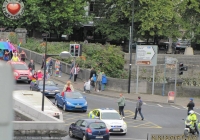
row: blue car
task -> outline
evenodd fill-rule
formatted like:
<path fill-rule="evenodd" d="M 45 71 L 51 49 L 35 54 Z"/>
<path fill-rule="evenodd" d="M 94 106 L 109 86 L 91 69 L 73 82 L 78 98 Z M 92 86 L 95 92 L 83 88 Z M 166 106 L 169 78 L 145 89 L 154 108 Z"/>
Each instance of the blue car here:
<path fill-rule="evenodd" d="M 72 137 L 76 137 L 80 138 L 84 140 L 94 140 L 92 139 L 101 140 L 109 140 L 110 135 L 105 123 L 102 121 L 98 119 L 81 119 L 77 121 L 75 122 L 77 123 L 72 123 L 69 128 L 69 135 L 72 139 Z"/>
<path fill-rule="evenodd" d="M 46 80 L 45 83 L 45 95 L 48 96 L 54 96 L 59 93 L 60 93 L 60 91 L 56 84 L 51 80 Z M 35 91 L 39 91 L 43 93 L 43 80 L 40 80 L 36 81 L 32 81 L 30 84 L 30 90 Z"/>
<path fill-rule="evenodd" d="M 68 110 L 69 111 L 81 111 L 86 112 L 87 110 L 87 102 L 83 96 L 80 92 L 65 92 L 62 94 L 63 93 L 56 94 L 55 99 L 55 105 L 59 107 L 62 107 L 64 111 Z"/>

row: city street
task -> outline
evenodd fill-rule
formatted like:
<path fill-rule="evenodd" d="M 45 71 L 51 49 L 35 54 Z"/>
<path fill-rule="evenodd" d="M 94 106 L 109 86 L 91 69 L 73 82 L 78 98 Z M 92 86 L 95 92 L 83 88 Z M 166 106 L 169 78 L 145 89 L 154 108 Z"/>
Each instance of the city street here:
<path fill-rule="evenodd" d="M 143 109 L 142 107 L 142 112 L 144 116 L 144 121 L 141 121 L 141 119 L 139 115 L 136 120 L 131 119 L 134 117 L 135 102 L 127 101 L 126 100 L 125 113 L 125 120 L 128 126 L 128 131 L 126 135 L 111 135 L 111 140 L 119 140 L 123 139 L 132 140 L 136 139 L 140 140 L 145 139 L 147 138 L 147 134 L 183 134 L 184 126 L 185 128 L 184 122 L 185 121 L 181 120 L 186 118 L 187 111 L 185 107 L 179 106 L 174 106 L 165 104 L 147 103 L 144 102 Z M 66 129 L 68 129 L 69 125 L 74 122 L 80 118 L 87 118 L 88 116 L 89 111 L 90 111 L 97 108 L 112 108 L 118 110 L 118 107 L 116 102 L 117 100 L 116 98 L 112 98 L 94 95 L 92 94 L 84 94 L 88 103 L 88 109 L 87 113 L 77 112 L 63 112 L 64 118 L 65 124 L 66 122 Z M 29 84 L 21 82 L 16 84 L 16 90 L 29 90 Z M 58 84 L 58 87 L 62 90 L 64 85 L 61 83 L 56 81 L 54 82 Z M 53 102 L 54 102 L 54 98 L 48 98 Z M 66 140 L 72 140 L 71 138 L 67 137 Z M 199 109 L 196 109 L 196 112 L 200 113 Z"/>

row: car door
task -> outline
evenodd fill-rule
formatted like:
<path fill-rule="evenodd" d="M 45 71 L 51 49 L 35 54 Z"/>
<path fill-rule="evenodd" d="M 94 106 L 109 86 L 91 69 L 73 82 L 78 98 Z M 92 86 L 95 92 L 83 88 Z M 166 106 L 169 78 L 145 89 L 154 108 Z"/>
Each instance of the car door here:
<path fill-rule="evenodd" d="M 86 121 L 84 119 L 80 126 L 80 130 L 78 132 L 77 130 L 79 137 L 80 135 L 82 139 L 84 133 L 85 133 L 87 125 L 88 125 Z"/>
<path fill-rule="evenodd" d="M 78 120 L 75 124 L 75 126 L 72 132 L 73 132 L 73 134 L 77 137 L 82 138 L 82 136 L 80 134 L 81 129 L 80 125 L 82 124 L 83 120 Z"/>
<path fill-rule="evenodd" d="M 61 106 L 63 106 L 63 99 L 61 98 L 63 98 L 61 94 L 62 93 L 60 93 L 56 95 L 58 104 Z"/>

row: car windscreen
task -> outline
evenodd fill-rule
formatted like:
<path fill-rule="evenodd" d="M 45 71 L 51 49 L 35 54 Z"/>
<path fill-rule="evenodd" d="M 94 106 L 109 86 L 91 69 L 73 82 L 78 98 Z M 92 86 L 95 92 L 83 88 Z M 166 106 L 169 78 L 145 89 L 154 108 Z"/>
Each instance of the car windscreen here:
<path fill-rule="evenodd" d="M 45 85 L 48 86 L 56 86 L 54 82 L 52 81 L 45 81 Z M 43 85 L 43 81 L 39 81 L 39 85 L 42 86 Z"/>
<path fill-rule="evenodd" d="M 101 122 L 93 122 L 95 123 L 91 123 L 89 126 L 89 128 L 94 129 L 105 129 L 106 127 L 105 123 Z"/>
<path fill-rule="evenodd" d="M 28 67 L 26 65 L 22 64 L 14 64 L 12 65 L 15 70 L 28 70 Z"/>
<path fill-rule="evenodd" d="M 84 97 L 78 92 L 66 92 L 65 97 L 66 95 L 66 98 L 79 99 Z"/>
<path fill-rule="evenodd" d="M 101 119 L 109 119 L 120 120 L 121 118 L 119 114 L 114 112 L 102 112 L 101 115 Z"/>

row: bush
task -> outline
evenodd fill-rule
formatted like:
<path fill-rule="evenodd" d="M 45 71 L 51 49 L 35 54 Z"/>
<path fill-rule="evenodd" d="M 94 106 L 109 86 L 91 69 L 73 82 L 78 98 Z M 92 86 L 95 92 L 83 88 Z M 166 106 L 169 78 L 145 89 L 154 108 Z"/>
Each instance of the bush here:
<path fill-rule="evenodd" d="M 104 72 L 107 74 L 105 75 L 115 78 L 127 78 L 128 76 L 127 71 L 123 71 L 124 65 L 124 59 L 123 57 L 124 53 L 122 52 L 120 47 L 112 45 L 91 44 L 81 44 L 83 45 L 82 50 L 82 57 L 77 58 L 76 61 L 82 69 L 83 68 L 89 68 L 93 67 L 97 70 L 99 69 Z M 63 51 L 69 51 L 69 44 L 75 43 L 73 42 L 47 42 L 47 53 L 50 54 L 58 54 Z M 27 43 L 22 45 L 22 47 L 26 48 L 33 51 L 40 53 L 44 53 L 45 49 L 45 42 L 41 41 L 31 38 L 27 39 Z M 67 63 L 71 62 L 70 61 L 70 59 L 62 59 L 58 57 L 55 57 Z"/>

